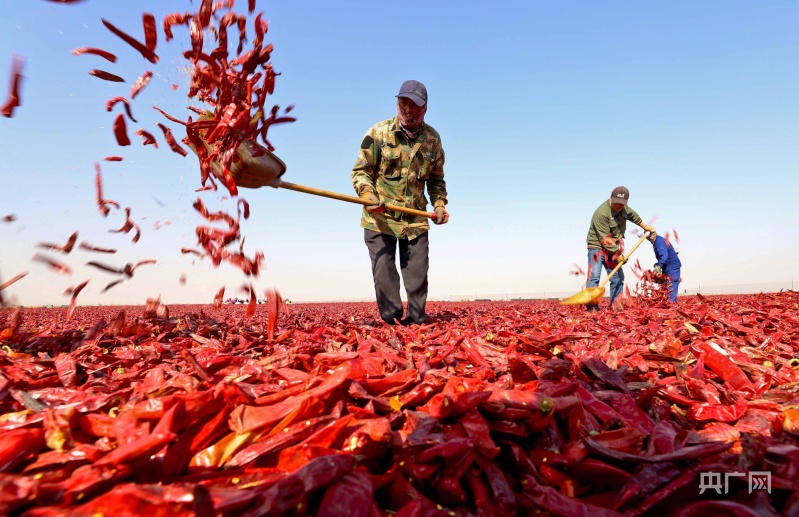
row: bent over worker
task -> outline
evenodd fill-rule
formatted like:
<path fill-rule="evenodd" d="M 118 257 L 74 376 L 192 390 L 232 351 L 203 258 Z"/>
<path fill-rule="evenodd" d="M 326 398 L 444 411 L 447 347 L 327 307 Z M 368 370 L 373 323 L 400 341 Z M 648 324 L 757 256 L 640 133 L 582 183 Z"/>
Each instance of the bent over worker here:
<path fill-rule="evenodd" d="M 655 273 L 666 277 L 665 285 L 669 292 L 669 299 L 672 303 L 676 302 L 681 275 L 681 262 L 677 252 L 672 244 L 659 235 L 653 233 L 648 236 L 648 240 L 652 243 L 657 262 L 654 266 Z"/>
<path fill-rule="evenodd" d="M 403 83 L 397 96 L 397 116 L 374 125 L 363 138 L 357 160 L 352 170 L 353 186 L 358 195 L 372 204 L 364 208 L 361 220 L 366 245 L 370 255 L 377 302 L 381 318 L 387 323 L 420 324 L 426 320 L 425 308 L 428 291 L 429 247 L 427 218 L 399 213 L 386 209 L 386 203 L 425 211 L 428 201 L 425 192 L 425 187 L 435 211 L 435 224 L 445 224 L 450 216 L 444 207 L 448 201 L 443 169 L 445 158 L 439 133 L 424 122 L 428 99 L 426 87 L 418 81 L 409 80 Z M 407 314 L 403 320 L 403 309 L 400 293 L 400 280 L 396 265 L 397 248 L 399 250 L 400 268 L 408 299 Z"/>
<path fill-rule="evenodd" d="M 608 201 L 602 203 L 595 211 L 592 217 L 587 236 L 588 260 L 588 279 L 585 287 L 595 287 L 599 286 L 602 267 L 609 274 L 623 257 L 620 247 L 620 241 L 626 232 L 626 222 L 630 221 L 639 226 L 645 231 L 654 232 L 654 228 L 645 223 L 635 210 L 628 206 L 629 191 L 626 187 L 620 186 L 613 190 Z M 624 280 L 623 270 L 620 268 L 610 281 L 610 306 L 613 307 L 616 300 L 622 292 Z M 591 304 L 586 306 L 589 311 L 600 309 L 598 304 Z"/>

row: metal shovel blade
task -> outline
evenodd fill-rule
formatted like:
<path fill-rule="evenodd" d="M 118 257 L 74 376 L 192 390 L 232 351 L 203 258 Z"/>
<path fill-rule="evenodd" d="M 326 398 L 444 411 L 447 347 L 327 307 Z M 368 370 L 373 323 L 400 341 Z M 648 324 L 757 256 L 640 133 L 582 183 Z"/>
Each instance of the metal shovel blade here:
<path fill-rule="evenodd" d="M 244 141 L 239 146 L 236 153 L 238 158 L 230 167 L 230 171 L 235 181 L 237 186 L 245 188 L 259 188 L 263 186 L 278 188 L 281 183 L 281 177 L 287 170 L 286 164 L 264 147 L 253 141 Z"/>
<path fill-rule="evenodd" d="M 281 177 L 286 171 L 287 167 L 285 163 L 257 142 L 245 139 L 236 150 L 236 155 L 229 169 L 237 186 L 244 188 L 259 188 L 265 186 L 277 188 L 281 185 Z M 223 176 L 220 163 L 216 160 L 211 162 L 210 166 L 220 178 Z M 210 144 L 202 140 L 207 152 L 213 150 Z M 188 145 L 196 154 L 198 152 L 193 145 Z"/>
<path fill-rule="evenodd" d="M 604 286 L 602 287 L 593 287 L 587 288 L 559 302 L 564 305 L 581 305 L 598 304 L 606 292 Z"/>

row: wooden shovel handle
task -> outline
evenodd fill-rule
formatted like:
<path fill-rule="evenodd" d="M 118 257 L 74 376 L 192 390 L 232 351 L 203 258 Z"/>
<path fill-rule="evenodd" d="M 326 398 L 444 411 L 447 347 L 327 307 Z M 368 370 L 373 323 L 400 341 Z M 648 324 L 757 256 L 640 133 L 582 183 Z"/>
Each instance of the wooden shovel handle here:
<path fill-rule="evenodd" d="M 643 242 L 648 236 L 649 232 L 646 230 L 639 240 L 627 254 L 622 256 L 617 265 L 600 284 L 599 287 L 604 287 L 629 258 L 633 253 Z"/>
<path fill-rule="evenodd" d="M 371 205 L 370 202 L 360 198 L 315 188 L 282 181 L 278 187 L 290 190 L 303 193 L 334 199 L 367 206 Z M 435 212 L 427 212 L 409 208 L 386 204 L 385 207 L 386 209 L 411 215 L 428 218 L 435 220 L 436 216 Z"/>

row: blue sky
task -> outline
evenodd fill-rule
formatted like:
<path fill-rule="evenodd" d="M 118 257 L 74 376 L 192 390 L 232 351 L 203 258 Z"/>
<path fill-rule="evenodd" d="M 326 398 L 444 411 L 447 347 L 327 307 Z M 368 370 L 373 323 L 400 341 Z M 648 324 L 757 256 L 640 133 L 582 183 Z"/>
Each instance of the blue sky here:
<path fill-rule="evenodd" d="M 442 134 L 451 223 L 431 230 L 430 299 L 503 293 L 575 292 L 585 279 L 569 275 L 573 263 L 586 267 L 585 237 L 592 212 L 618 184 L 631 189 L 630 205 L 662 232 L 678 230 L 685 286 L 797 281 L 799 160 L 798 2 L 652 2 L 410 1 L 402 3 L 258 1 L 270 24 L 266 40 L 275 44 L 271 62 L 280 73 L 272 103 L 295 106 L 296 123 L 271 128 L 270 139 L 287 165 L 286 181 L 352 194 L 350 174 L 361 138 L 371 125 L 394 115 L 394 95 L 406 78 L 425 82 L 430 98 L 426 121 Z M 22 101 L 13 118 L 0 120 L 2 198 L 0 216 L 13 213 L 19 220 L 0 224 L 0 280 L 28 270 L 28 276 L 3 293 L 17 304 L 67 304 L 63 289 L 91 278 L 80 303 L 137 304 L 159 294 L 166 303 L 206 303 L 223 284 L 234 297 L 245 278 L 231 266 L 217 268 L 179 252 L 195 244 L 194 229 L 201 219 L 191 207 L 200 178 L 195 158 L 176 155 L 167 148 L 155 123 L 165 121 L 151 106 L 186 117 L 186 30 L 179 27 L 168 44 L 159 30 L 159 64 L 153 65 L 102 26 L 101 17 L 141 38 L 141 12 L 162 16 L 198 7 L 185 0 L 85 1 L 68 6 L 41 0 L 0 0 L 0 95 L 4 100 L 12 53 L 26 55 Z M 244 223 L 245 251 L 264 250 L 267 269 L 255 282 L 257 291 L 274 286 L 293 301 L 374 299 L 369 260 L 359 226 L 359 206 L 266 187 L 240 193 L 251 205 L 252 217 Z M 59 258 L 76 269 L 72 276 L 57 275 L 31 259 L 37 242 L 63 242 L 75 230 L 90 244 L 119 249 L 112 257 L 80 251 Z M 144 234 L 136 245 L 125 235 L 109 233 L 125 221 L 121 212 L 102 218 L 94 203 L 94 163 L 109 155 L 122 155 L 123 163 L 102 162 L 106 196 L 130 207 Z M 119 148 L 111 130 L 115 113 L 105 112 L 105 101 L 117 95 L 129 96 L 130 84 L 147 69 L 155 78 L 131 104 L 139 125 L 127 125 L 134 145 Z M 158 266 L 143 266 L 130 281 L 99 294 L 113 276 L 83 265 L 92 259 L 116 265 L 155 257 Z M 96 56 L 72 56 L 72 48 L 92 45 L 114 52 L 120 59 L 114 65 Z M 125 84 L 104 82 L 86 73 L 96 67 L 125 77 Z M 161 145 L 143 147 L 134 132 L 139 126 L 155 134 Z M 218 193 L 201 195 L 210 209 L 233 208 Z M 655 258 L 647 243 L 633 255 L 649 266 Z M 172 223 L 155 230 L 155 221 Z"/>

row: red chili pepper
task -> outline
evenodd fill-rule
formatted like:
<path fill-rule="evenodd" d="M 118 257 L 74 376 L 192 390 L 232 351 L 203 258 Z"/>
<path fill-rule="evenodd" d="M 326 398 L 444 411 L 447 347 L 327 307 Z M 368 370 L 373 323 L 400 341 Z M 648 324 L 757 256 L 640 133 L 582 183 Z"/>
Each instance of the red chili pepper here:
<path fill-rule="evenodd" d="M 536 508 L 555 515 L 563 515 L 603 517 L 620 517 L 619 513 L 615 511 L 581 501 L 576 498 L 567 496 L 562 494 L 550 487 L 544 486 L 538 483 L 532 476 L 524 475 L 521 482 L 525 488 L 524 492 L 524 496 L 530 500 Z"/>
<path fill-rule="evenodd" d="M 314 388 L 306 390 L 292 399 L 279 402 L 273 405 L 264 407 L 252 406 L 238 406 L 231 415 L 230 421 L 231 429 L 239 433 L 251 431 L 275 424 L 281 420 L 293 410 L 303 400 L 309 397 L 323 398 L 346 385 L 349 381 L 350 365 L 339 366 L 331 375 L 324 378 L 320 384 Z"/>
<path fill-rule="evenodd" d="M 24 272 L 19 274 L 18 274 L 13 277 L 9 280 L 1 284 L 0 285 L 0 292 L 7 288 L 16 282 L 23 278 L 29 273 Z M 0 305 L 4 304 L 1 297 L 0 299 Z"/>
<path fill-rule="evenodd" d="M 114 82 L 126 82 L 123 78 L 114 74 L 101 70 L 97 69 L 89 70 L 89 74 L 104 80 Z"/>
<path fill-rule="evenodd" d="M 36 247 L 42 248 L 48 251 L 58 251 L 64 254 L 69 254 L 73 249 L 78 236 L 78 232 L 76 231 L 71 234 L 67 241 L 64 245 L 55 244 L 51 243 L 37 243 Z"/>
<path fill-rule="evenodd" d="M 720 404 L 719 405 L 703 404 L 696 404 L 689 409 L 688 415 L 692 420 L 696 421 L 713 420 L 721 422 L 732 422 L 741 418 L 747 410 L 748 404 L 743 394 L 738 394 L 735 402 L 732 406 Z"/>
<path fill-rule="evenodd" d="M 348 515 L 352 517 L 368 517 L 372 505 L 374 488 L 371 474 L 363 469 L 357 469 L 344 476 L 338 481 L 332 484 L 326 491 L 319 508 L 318 517 L 337 517 L 343 515 Z"/>
<path fill-rule="evenodd" d="M 109 230 L 109 232 L 114 233 L 128 233 L 132 230 L 135 230 L 134 238 L 133 236 L 132 241 L 134 243 L 138 242 L 141 234 L 139 225 L 134 222 L 133 221 L 130 216 L 131 212 L 131 208 L 126 206 L 125 211 L 126 215 L 126 219 L 122 227 L 116 230 Z"/>
<path fill-rule="evenodd" d="M 749 391 L 753 389 L 752 384 L 740 368 L 726 355 L 713 346 L 710 342 L 696 342 L 691 345 L 691 350 L 697 357 L 702 356 L 704 360 L 704 364 L 731 386 L 738 391 L 745 390 Z"/>
<path fill-rule="evenodd" d="M 159 60 L 158 56 L 150 49 L 140 42 L 119 29 L 105 19 L 101 19 L 102 23 L 113 33 L 122 39 L 136 50 L 140 52 L 143 57 L 152 63 L 157 63 Z"/>
<path fill-rule="evenodd" d="M 69 307 L 66 314 L 66 319 L 67 321 L 71 320 L 73 314 L 76 306 L 76 301 L 78 295 L 82 290 L 89 282 L 89 280 L 87 280 L 73 288 L 69 288 L 64 294 L 71 294 L 71 298 L 70 302 Z"/>
<path fill-rule="evenodd" d="M 79 56 L 85 54 L 90 54 L 97 55 L 113 63 L 115 63 L 117 59 L 116 55 L 110 52 L 106 51 L 102 49 L 91 47 L 80 47 L 72 50 L 72 55 Z"/>
<path fill-rule="evenodd" d="M 31 259 L 35 261 L 41 262 L 47 265 L 53 270 L 58 273 L 62 274 L 71 275 L 73 271 L 71 267 L 63 263 L 54 260 L 40 254 L 36 253 Z"/>
<path fill-rule="evenodd" d="M 181 147 L 176 141 L 170 129 L 161 123 L 156 123 L 162 131 L 168 144 L 173 151 L 174 152 L 183 156 L 185 156 L 188 154 L 186 150 Z"/>
<path fill-rule="evenodd" d="M 134 99 L 139 93 L 150 81 L 152 77 L 152 72 L 148 70 L 143 73 L 134 83 L 131 87 L 131 99 Z"/>
<path fill-rule="evenodd" d="M 20 87 L 23 76 L 22 71 L 25 61 L 24 57 L 20 55 L 13 55 L 12 60 L 12 66 L 9 90 L 6 100 L 0 108 L 0 115 L 11 118 L 15 109 L 21 105 L 21 100 Z"/>
<path fill-rule="evenodd" d="M 228 461 L 227 466 L 245 466 L 252 465 L 260 459 L 306 440 L 310 436 L 334 420 L 332 416 L 322 416 L 293 424 L 276 433 L 241 450 Z"/>
<path fill-rule="evenodd" d="M 210 22 L 212 11 L 213 0 L 201 0 L 201 4 L 197 15 L 199 23 L 201 28 L 204 28 L 208 26 Z"/>
<path fill-rule="evenodd" d="M 106 104 L 106 111 L 110 112 L 115 104 L 119 102 L 124 103 L 125 109 L 127 116 L 134 122 L 138 122 L 132 115 L 129 101 L 125 97 L 118 96 L 109 100 Z"/>
<path fill-rule="evenodd" d="M 128 137 L 127 132 L 125 120 L 123 114 L 118 114 L 115 119 L 113 128 L 114 132 L 118 145 L 123 146 L 127 146 L 131 143 Z"/>
<path fill-rule="evenodd" d="M 7 431 L 0 433 L 0 472 L 9 472 L 18 464 L 37 452 L 45 446 L 44 433 L 41 429 L 33 428 L 31 429 L 19 429 Z"/>
<path fill-rule="evenodd" d="M 158 146 L 157 142 L 154 136 L 150 133 L 142 129 L 138 129 L 136 132 L 137 135 L 142 136 L 144 140 L 143 145 L 153 145 L 157 150 Z"/>
<path fill-rule="evenodd" d="M 154 52 L 157 46 L 157 30 L 155 18 L 151 13 L 143 13 L 143 26 L 145 37 L 145 46 L 149 51 Z"/>

